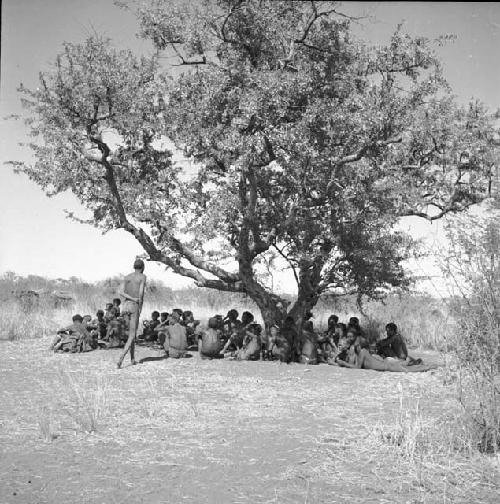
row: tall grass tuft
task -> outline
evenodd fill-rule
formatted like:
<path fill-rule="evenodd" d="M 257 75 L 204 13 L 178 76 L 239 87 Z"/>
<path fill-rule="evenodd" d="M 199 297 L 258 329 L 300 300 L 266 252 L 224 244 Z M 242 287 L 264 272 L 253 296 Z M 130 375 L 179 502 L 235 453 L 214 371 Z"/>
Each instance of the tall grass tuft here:
<path fill-rule="evenodd" d="M 41 407 L 38 414 L 37 421 L 42 438 L 46 441 L 49 442 L 53 441 L 57 436 L 53 430 L 53 424 L 52 411 L 47 407 Z"/>
<path fill-rule="evenodd" d="M 74 376 L 68 372 L 61 370 L 59 377 L 58 391 L 62 399 L 63 409 L 67 414 L 83 432 L 90 433 L 97 431 L 101 427 L 101 422 L 108 412 L 109 406 L 109 383 L 101 377 L 90 380 L 85 379 L 83 375 Z"/>

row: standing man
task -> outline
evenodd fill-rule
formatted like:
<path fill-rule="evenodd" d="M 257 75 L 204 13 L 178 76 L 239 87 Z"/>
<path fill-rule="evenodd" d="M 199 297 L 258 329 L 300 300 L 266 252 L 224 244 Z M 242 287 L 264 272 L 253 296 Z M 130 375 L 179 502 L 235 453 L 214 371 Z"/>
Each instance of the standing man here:
<path fill-rule="evenodd" d="M 127 353 L 130 352 L 132 366 L 136 364 L 134 352 L 135 348 L 135 339 L 139 321 L 139 317 L 142 309 L 146 280 L 144 273 L 145 263 L 140 259 L 136 259 L 133 266 L 134 272 L 127 275 L 124 279 L 120 290 L 118 294 L 125 299 L 122 309 L 122 315 L 128 318 L 129 326 L 129 335 L 123 352 L 117 364 L 118 368 L 120 368 Z"/>

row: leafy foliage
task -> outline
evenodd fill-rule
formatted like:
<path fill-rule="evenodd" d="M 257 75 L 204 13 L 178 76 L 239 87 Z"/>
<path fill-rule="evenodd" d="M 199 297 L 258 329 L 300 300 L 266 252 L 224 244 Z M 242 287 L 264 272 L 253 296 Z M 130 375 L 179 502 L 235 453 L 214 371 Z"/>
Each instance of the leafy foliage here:
<path fill-rule="evenodd" d="M 490 143 L 493 130 L 486 110 L 476 104 L 467 109 L 458 107 L 449 93 L 431 42 L 423 37 L 410 38 L 398 27 L 388 46 L 375 48 L 353 37 L 348 19 L 333 2 L 300 2 L 221 0 L 194 2 L 152 0 L 137 12 L 143 37 L 152 40 L 158 52 L 155 57 L 137 59 L 128 51 L 115 51 L 107 40 L 92 37 L 83 45 L 65 44 L 54 69 L 41 77 L 41 89 L 26 92 L 33 134 L 44 141 L 34 145 L 36 165 L 20 169 L 52 194 L 71 189 L 93 213 L 93 223 L 105 229 L 123 227 L 139 240 L 151 260 L 160 261 L 179 273 L 193 278 L 201 286 L 247 293 L 257 302 L 267 320 L 284 301 L 264 287 L 256 273 L 259 264 L 277 254 L 292 269 L 298 284 L 298 301 L 291 311 L 299 317 L 315 304 L 321 293 L 333 288 L 377 297 L 384 288 L 408 283 L 401 264 L 411 251 L 410 239 L 392 230 L 399 217 L 412 214 L 431 219 L 466 208 L 483 198 L 494 156 Z M 196 170 L 182 170 L 165 145 L 165 139 L 194 163 Z"/>

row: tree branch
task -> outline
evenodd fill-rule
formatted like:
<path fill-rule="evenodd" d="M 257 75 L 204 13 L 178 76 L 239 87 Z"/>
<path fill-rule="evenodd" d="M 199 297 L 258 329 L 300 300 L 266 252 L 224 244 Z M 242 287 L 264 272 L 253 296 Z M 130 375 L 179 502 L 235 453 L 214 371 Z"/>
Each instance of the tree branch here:
<path fill-rule="evenodd" d="M 362 147 L 356 152 L 334 161 L 334 164 L 339 165 L 343 165 L 358 161 L 362 159 L 370 149 L 377 147 L 382 147 L 397 143 L 402 143 L 402 136 L 398 136 L 385 140 L 379 140 L 368 144 Z"/>
<path fill-rule="evenodd" d="M 161 262 L 170 268 L 176 273 L 194 280 L 198 286 L 234 291 L 245 292 L 243 285 L 238 280 L 238 276 L 230 274 L 215 266 L 213 266 L 195 258 L 193 254 L 177 240 L 176 245 L 180 254 L 188 259 L 195 267 L 197 262 L 197 264 L 206 266 L 206 271 L 210 273 L 217 273 L 228 281 L 220 280 L 214 280 L 208 279 L 202 275 L 200 271 L 184 267 L 177 258 L 172 258 L 159 249 L 144 230 L 134 225 L 128 220 L 115 178 L 113 167 L 106 159 L 105 152 L 103 152 L 103 158 L 101 161 L 106 170 L 105 178 L 115 203 L 114 207 L 118 215 L 118 227 L 122 228 L 134 236 L 148 254 L 151 260 Z"/>
<path fill-rule="evenodd" d="M 273 246 L 276 250 L 288 263 L 293 273 L 297 285 L 299 285 L 299 278 L 295 266 L 289 257 L 284 253 L 282 249 L 281 249 L 275 244 L 273 244 Z"/>
<path fill-rule="evenodd" d="M 478 203 L 480 199 L 471 194 L 460 192 L 458 182 L 456 187 L 448 202 L 444 205 L 440 205 L 436 203 L 429 203 L 428 206 L 432 206 L 440 210 L 436 215 L 430 215 L 429 213 L 415 209 L 404 210 L 398 217 L 405 217 L 414 216 L 422 218 L 432 222 L 441 218 L 448 214 L 465 210 Z"/>
<path fill-rule="evenodd" d="M 194 266 L 207 272 L 212 274 L 217 277 L 222 281 L 226 283 L 234 283 L 240 281 L 239 275 L 235 273 L 230 273 L 198 255 L 190 248 L 184 244 L 178 239 L 170 236 L 170 248 L 180 254 Z"/>
<path fill-rule="evenodd" d="M 172 47 L 174 51 L 181 61 L 181 65 L 171 65 L 173 66 L 194 65 L 202 65 L 207 63 L 206 55 L 202 55 L 202 59 L 200 60 L 195 60 L 189 61 L 184 59 L 184 58 L 180 52 L 176 47 L 174 43 L 171 43 L 171 47 Z"/>

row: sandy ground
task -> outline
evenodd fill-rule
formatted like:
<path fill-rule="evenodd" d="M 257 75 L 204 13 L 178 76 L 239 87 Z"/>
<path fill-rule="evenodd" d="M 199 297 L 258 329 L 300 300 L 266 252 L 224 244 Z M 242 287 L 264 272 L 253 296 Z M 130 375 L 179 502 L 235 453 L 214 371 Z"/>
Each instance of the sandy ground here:
<path fill-rule="evenodd" d="M 284 365 L 277 362 L 202 361 L 196 356 L 181 360 L 164 359 L 158 350 L 140 346 L 137 353 L 143 364 L 116 370 L 118 350 L 99 351 L 83 354 L 54 354 L 48 350 L 49 339 L 0 343 L 2 349 L 0 419 L 0 503 L 9 503 L 439 503 L 499 502 L 500 465 L 498 458 L 451 454 L 444 427 L 457 410 L 452 398 L 453 380 L 444 368 L 425 374 L 380 373 L 327 366 Z M 438 354 L 413 352 L 428 362 L 442 362 Z"/>

